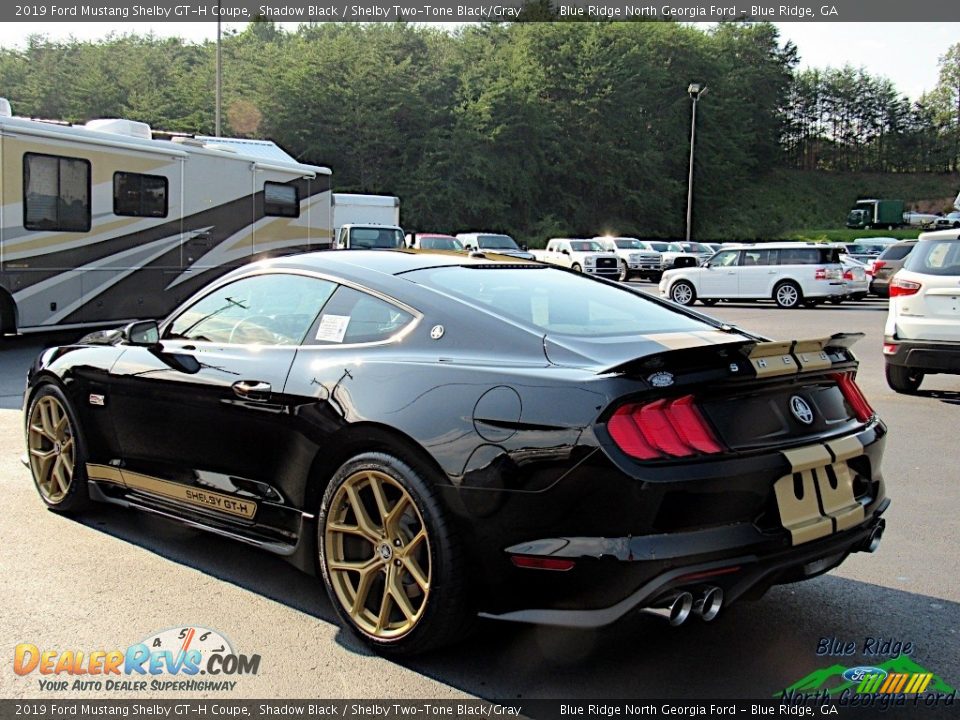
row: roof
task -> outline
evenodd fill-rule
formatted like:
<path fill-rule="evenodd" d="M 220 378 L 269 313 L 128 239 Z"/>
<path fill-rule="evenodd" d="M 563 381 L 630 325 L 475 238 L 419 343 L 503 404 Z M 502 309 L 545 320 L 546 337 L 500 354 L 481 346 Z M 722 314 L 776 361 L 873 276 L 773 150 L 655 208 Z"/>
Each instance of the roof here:
<path fill-rule="evenodd" d="M 948 229 L 928 232 L 920 233 L 918 240 L 937 239 L 960 239 L 960 230 L 953 228 L 954 229 Z"/>
<path fill-rule="evenodd" d="M 543 268 L 547 266 L 499 254 L 492 254 L 487 257 L 472 256 L 457 252 L 425 251 L 410 249 L 390 250 L 329 250 L 281 257 L 261 262 L 272 267 L 319 271 L 338 271 L 368 270 L 393 275 L 420 269 L 447 266 L 488 266 L 494 263 L 501 266 L 520 265 Z"/>

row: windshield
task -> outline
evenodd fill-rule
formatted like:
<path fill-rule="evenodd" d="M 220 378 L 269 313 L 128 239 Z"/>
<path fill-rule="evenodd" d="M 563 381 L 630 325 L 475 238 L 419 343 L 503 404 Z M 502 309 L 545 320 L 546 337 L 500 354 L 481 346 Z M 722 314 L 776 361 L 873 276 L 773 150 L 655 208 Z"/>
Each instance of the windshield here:
<path fill-rule="evenodd" d="M 636 335 L 661 332 L 710 330 L 708 325 L 658 304 L 626 289 L 594 281 L 586 277 L 546 267 L 514 268 L 499 268 L 460 266 L 446 266 L 413 271 L 404 275 L 410 280 L 456 298 L 469 305 L 541 330 L 546 333 L 582 337 L 606 337 Z"/>
<path fill-rule="evenodd" d="M 661 253 L 671 251 L 679 251 L 679 248 L 671 248 L 671 244 L 666 242 L 648 242 L 648 245 L 654 250 Z"/>
<path fill-rule="evenodd" d="M 460 241 L 453 237 L 446 237 L 439 236 L 435 237 L 422 237 L 419 242 L 421 249 L 442 250 L 451 250 L 456 251 L 463 250 L 463 246 Z"/>
<path fill-rule="evenodd" d="M 350 247 L 356 249 L 389 248 L 403 247 L 403 234 L 399 229 L 387 228 L 361 228 L 351 228 L 350 239 Z"/>
<path fill-rule="evenodd" d="M 641 244 L 638 240 L 632 239 L 619 239 L 614 241 L 617 247 L 621 249 L 643 249 Z"/>
<path fill-rule="evenodd" d="M 480 235 L 477 237 L 478 247 L 484 249 L 497 249 L 520 250 L 515 242 L 510 236 L 504 235 Z"/>

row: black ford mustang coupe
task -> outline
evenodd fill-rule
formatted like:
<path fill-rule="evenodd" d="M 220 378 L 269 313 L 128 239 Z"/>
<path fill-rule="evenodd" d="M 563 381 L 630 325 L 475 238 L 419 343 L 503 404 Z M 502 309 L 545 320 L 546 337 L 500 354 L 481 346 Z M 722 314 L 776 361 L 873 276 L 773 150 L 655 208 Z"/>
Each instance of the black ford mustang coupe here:
<path fill-rule="evenodd" d="M 154 513 L 282 555 L 306 571 L 320 573 L 341 619 L 381 652 L 412 653 L 455 641 L 477 616 L 576 627 L 602 626 L 640 609 L 679 624 L 690 616 L 708 620 L 740 597 L 759 597 L 769 586 L 816 576 L 880 542 L 887 504 L 880 464 L 886 430 L 854 383 L 857 362 L 848 348 L 858 336 L 840 335 L 808 341 L 771 342 L 613 283 L 525 261 L 422 253 L 356 251 L 295 256 L 251 264 L 217 280 L 162 322 L 145 321 L 42 352 L 30 372 L 24 407 L 28 461 L 41 498 L 51 509 L 77 513 L 92 499 Z"/>

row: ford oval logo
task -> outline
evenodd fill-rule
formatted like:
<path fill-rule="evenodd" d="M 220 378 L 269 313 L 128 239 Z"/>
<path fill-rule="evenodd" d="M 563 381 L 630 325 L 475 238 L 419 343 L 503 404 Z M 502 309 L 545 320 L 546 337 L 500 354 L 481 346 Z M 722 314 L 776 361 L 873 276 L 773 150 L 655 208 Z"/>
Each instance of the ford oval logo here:
<path fill-rule="evenodd" d="M 880 675 L 881 679 L 886 677 L 888 673 L 884 670 L 880 668 L 869 666 L 860 666 L 847 669 L 842 675 L 843 679 L 853 682 L 862 682 L 865 677 L 871 675 Z"/>
<path fill-rule="evenodd" d="M 814 413 L 810 406 L 802 397 L 795 395 L 790 398 L 790 409 L 795 418 L 804 425 L 812 425 L 814 418 Z"/>

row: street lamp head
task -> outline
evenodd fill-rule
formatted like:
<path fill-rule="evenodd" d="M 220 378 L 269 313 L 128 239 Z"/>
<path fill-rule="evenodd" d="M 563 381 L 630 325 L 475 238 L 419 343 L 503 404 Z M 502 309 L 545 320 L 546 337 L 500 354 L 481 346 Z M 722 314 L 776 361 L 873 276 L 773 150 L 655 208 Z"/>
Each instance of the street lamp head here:
<path fill-rule="evenodd" d="M 700 96 L 706 93 L 707 87 L 698 83 L 690 83 L 688 87 L 688 94 L 692 97 L 690 98 L 696 99 Z"/>

